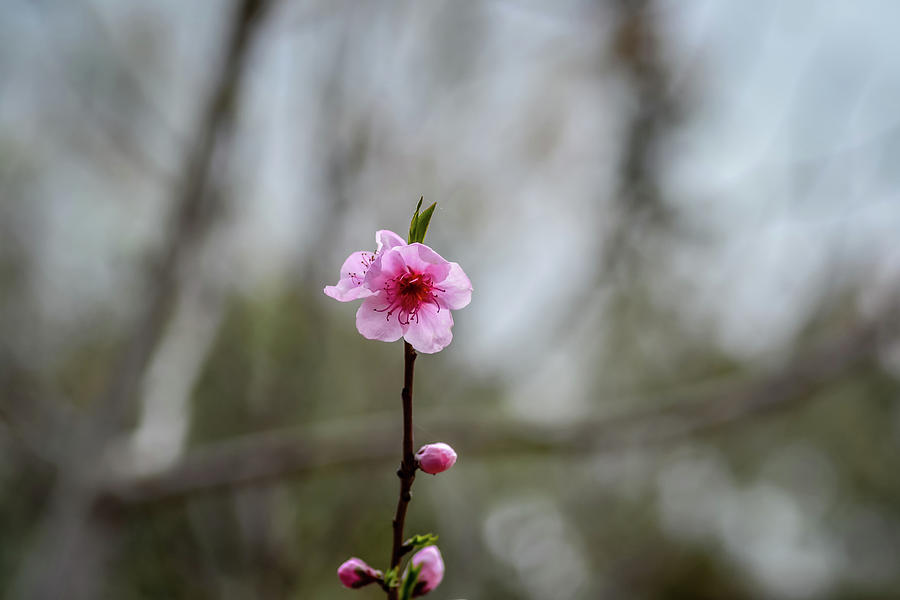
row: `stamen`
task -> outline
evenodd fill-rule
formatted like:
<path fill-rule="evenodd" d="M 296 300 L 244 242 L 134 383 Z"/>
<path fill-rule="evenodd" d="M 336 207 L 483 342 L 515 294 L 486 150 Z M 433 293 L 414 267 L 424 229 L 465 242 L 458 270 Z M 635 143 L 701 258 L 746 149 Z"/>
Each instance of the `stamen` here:
<path fill-rule="evenodd" d="M 419 320 L 418 312 L 425 303 L 434 304 L 440 312 L 440 305 L 435 291 L 444 292 L 443 288 L 438 288 L 433 284 L 431 276 L 426 273 L 420 274 L 413 271 L 408 265 L 404 273 L 388 280 L 383 287 L 386 304 L 382 308 L 372 309 L 378 312 L 386 312 L 386 320 L 390 320 L 391 315 L 396 311 L 398 322 L 402 325 L 408 325 L 414 321 L 418 324 Z"/>
<path fill-rule="evenodd" d="M 375 259 L 375 255 L 372 253 L 363 253 L 360 263 L 362 267 L 361 275 L 354 272 L 349 273 L 349 277 L 354 284 L 358 286 L 363 283 L 367 269 L 371 266 Z"/>

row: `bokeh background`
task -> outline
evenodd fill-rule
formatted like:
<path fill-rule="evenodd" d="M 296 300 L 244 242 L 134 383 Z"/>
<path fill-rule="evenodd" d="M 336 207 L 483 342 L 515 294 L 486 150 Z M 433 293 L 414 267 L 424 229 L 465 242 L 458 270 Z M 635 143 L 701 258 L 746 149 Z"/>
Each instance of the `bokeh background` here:
<path fill-rule="evenodd" d="M 16 599 L 327 599 L 384 597 L 378 589 L 340 589 L 334 569 L 351 554 L 385 566 L 398 485 L 402 345 L 365 341 L 354 329 L 355 308 L 322 295 L 350 251 L 373 248 L 376 228 L 404 232 L 418 197 L 439 203 L 426 241 L 469 273 L 475 289 L 472 305 L 456 313 L 453 344 L 416 362 L 416 442 L 449 441 L 461 457 L 451 472 L 417 479 L 406 530 L 438 533 L 448 572 L 434 598 L 475 600 L 665 598 L 879 599 L 900 597 L 900 186 L 900 3 L 890 1 L 538 0 L 431 1 L 267 0 L 205 1 L 1 0 L 0 36 L 0 596 Z"/>

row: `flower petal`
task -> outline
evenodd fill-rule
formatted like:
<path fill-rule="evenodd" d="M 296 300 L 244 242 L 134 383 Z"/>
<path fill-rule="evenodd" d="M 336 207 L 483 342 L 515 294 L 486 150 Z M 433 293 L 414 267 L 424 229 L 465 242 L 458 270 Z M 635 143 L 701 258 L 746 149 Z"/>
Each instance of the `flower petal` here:
<path fill-rule="evenodd" d="M 325 294 L 341 302 L 345 302 L 367 297 L 375 294 L 362 284 L 368 269 L 374 257 L 373 252 L 359 251 L 351 254 L 344 262 L 340 271 L 340 278 L 337 284 L 333 286 L 327 286 L 323 289 Z"/>
<path fill-rule="evenodd" d="M 412 320 L 409 324 L 403 337 L 419 352 L 429 354 L 440 351 L 452 341 L 452 333 L 453 319 L 449 309 L 439 307 L 429 303 L 421 306 Z"/>
<path fill-rule="evenodd" d="M 436 546 L 427 546 L 415 554 L 411 560 L 411 565 L 421 567 L 418 581 L 413 594 L 413 598 L 422 596 L 434 590 L 441 582 L 444 576 L 445 568 L 440 551 Z"/>
<path fill-rule="evenodd" d="M 405 270 L 405 263 L 402 256 L 396 254 L 396 251 L 392 249 L 378 254 L 366 274 L 364 282 L 365 287 L 374 291 L 378 292 L 384 289 L 387 282 L 401 273 Z"/>
<path fill-rule="evenodd" d="M 396 315 L 390 315 L 380 310 L 386 307 L 383 298 L 380 294 L 366 298 L 357 311 L 356 323 L 359 333 L 368 339 L 392 342 L 401 338 L 403 334 L 403 329 L 398 321 Z"/>
<path fill-rule="evenodd" d="M 459 265 L 451 261 L 448 276 L 444 280 L 437 283 L 436 286 L 445 290 L 437 295 L 444 306 L 454 310 L 463 308 L 470 303 L 473 289 L 471 282 Z"/>
<path fill-rule="evenodd" d="M 339 301 L 344 302 L 352 301 L 371 296 L 374 292 L 362 286 L 354 287 L 347 289 L 342 287 L 340 283 L 336 286 L 325 286 L 324 291 L 325 294 Z"/>
<path fill-rule="evenodd" d="M 450 263 L 444 259 L 429 247 L 419 243 L 415 243 L 410 245 L 396 246 L 378 255 L 375 260 L 367 271 L 364 285 L 370 289 L 377 292 L 383 289 L 389 280 L 405 273 L 410 272 L 430 275 L 433 282 L 442 281 L 448 277 L 450 270 Z"/>
<path fill-rule="evenodd" d="M 420 243 L 414 243 L 407 247 L 416 250 L 405 252 L 405 258 L 407 263 L 414 271 L 427 273 L 431 276 L 433 281 L 441 281 L 448 277 L 450 269 L 450 263 L 428 246 Z"/>
<path fill-rule="evenodd" d="M 401 236 L 389 230 L 380 230 L 376 232 L 377 252 L 385 251 L 397 246 L 406 246 L 406 241 Z"/>

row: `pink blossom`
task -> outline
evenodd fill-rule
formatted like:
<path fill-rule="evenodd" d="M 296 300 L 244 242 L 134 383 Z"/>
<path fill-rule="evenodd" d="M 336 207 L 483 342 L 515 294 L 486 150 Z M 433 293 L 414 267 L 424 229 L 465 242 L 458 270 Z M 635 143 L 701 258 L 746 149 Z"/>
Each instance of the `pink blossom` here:
<path fill-rule="evenodd" d="M 406 245 L 405 241 L 397 234 L 387 230 L 380 230 L 375 234 L 377 248 L 375 252 L 358 251 L 351 254 L 344 262 L 341 268 L 339 282 L 334 286 L 327 286 L 323 289 L 325 294 L 337 300 L 345 302 L 367 297 L 375 294 L 362 284 L 369 267 L 383 251 L 399 245 Z"/>
<path fill-rule="evenodd" d="M 454 465 L 457 459 L 457 454 L 450 445 L 440 442 L 422 446 L 415 455 L 420 469 L 425 472 L 431 474 L 436 474 L 445 471 Z"/>
<path fill-rule="evenodd" d="M 382 572 L 374 569 L 362 560 L 356 557 L 352 557 L 339 566 L 337 573 L 341 582 L 345 587 L 352 588 L 360 588 L 382 578 L 383 576 Z"/>
<path fill-rule="evenodd" d="M 434 590 L 441 582 L 443 578 L 445 569 L 443 561 L 439 549 L 435 546 L 427 546 L 415 554 L 411 560 L 411 565 L 416 566 L 421 566 L 421 570 L 419 574 L 418 579 L 413 591 L 413 597 L 417 597 L 422 596 Z"/>
<path fill-rule="evenodd" d="M 424 353 L 435 353 L 447 346 L 452 339 L 453 318 L 450 311 L 465 307 L 471 300 L 472 284 L 458 264 L 447 261 L 429 247 L 421 243 L 405 244 L 398 234 L 383 230 L 377 233 L 378 247 L 375 253 L 354 253 L 345 262 L 341 270 L 341 279 L 337 285 L 324 288 L 326 294 L 340 301 L 346 301 L 365 298 L 356 316 L 357 329 L 366 338 L 389 342 L 396 341 L 402 337 L 418 351 Z"/>

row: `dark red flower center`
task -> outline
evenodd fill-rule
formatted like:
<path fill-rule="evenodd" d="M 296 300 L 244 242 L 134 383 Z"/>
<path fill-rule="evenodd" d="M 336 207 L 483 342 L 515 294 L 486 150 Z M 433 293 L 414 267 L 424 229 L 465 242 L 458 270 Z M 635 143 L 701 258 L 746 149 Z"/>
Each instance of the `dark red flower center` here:
<path fill-rule="evenodd" d="M 436 292 L 443 292 L 444 290 L 434 285 L 432 278 L 428 273 L 414 273 L 408 267 L 406 272 L 387 281 L 384 287 L 385 297 L 387 304 L 383 309 L 376 309 L 380 312 L 387 311 L 386 320 L 396 311 L 398 320 L 402 324 L 407 325 L 414 320 L 418 323 L 418 310 L 427 303 L 435 304 L 439 312 L 440 308 Z"/>

